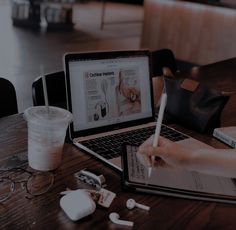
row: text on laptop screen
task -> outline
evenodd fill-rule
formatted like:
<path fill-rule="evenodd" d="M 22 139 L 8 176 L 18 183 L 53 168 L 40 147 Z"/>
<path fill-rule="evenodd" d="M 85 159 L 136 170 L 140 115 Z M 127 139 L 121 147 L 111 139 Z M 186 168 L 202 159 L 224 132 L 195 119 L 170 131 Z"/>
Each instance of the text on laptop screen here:
<path fill-rule="evenodd" d="M 126 122 L 140 119 L 150 117 L 152 116 L 151 89 L 149 67 L 149 60 L 148 56 L 133 56 L 129 57 L 122 57 L 110 59 L 90 60 L 74 60 L 69 62 L 70 85 L 72 110 L 74 119 L 73 121 L 74 131 L 78 131 Z"/>

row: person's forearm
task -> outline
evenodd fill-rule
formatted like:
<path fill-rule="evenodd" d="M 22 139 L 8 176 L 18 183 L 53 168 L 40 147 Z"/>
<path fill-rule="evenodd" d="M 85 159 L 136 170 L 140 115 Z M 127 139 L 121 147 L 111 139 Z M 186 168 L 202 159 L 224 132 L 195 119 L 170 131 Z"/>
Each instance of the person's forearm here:
<path fill-rule="evenodd" d="M 188 169 L 192 169 L 200 172 L 227 177 L 236 178 L 236 150 L 234 149 L 201 149 L 197 150 L 194 150 L 192 153 L 191 162 L 188 167 Z"/>

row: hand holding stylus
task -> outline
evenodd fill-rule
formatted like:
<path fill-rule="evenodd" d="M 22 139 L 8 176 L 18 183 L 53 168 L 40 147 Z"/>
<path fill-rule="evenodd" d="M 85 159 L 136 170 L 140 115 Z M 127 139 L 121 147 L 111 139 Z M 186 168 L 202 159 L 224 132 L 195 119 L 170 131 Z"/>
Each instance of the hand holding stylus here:
<path fill-rule="evenodd" d="M 162 122 L 165 108 L 167 100 L 167 94 L 164 92 L 161 97 L 161 101 L 158 115 L 158 119 L 157 120 L 155 132 L 153 140 L 153 147 L 157 147 L 158 143 L 158 141 L 160 134 Z M 152 170 L 153 165 L 155 158 L 153 155 L 151 158 L 151 165 L 148 169 L 148 178 L 150 178 Z"/>

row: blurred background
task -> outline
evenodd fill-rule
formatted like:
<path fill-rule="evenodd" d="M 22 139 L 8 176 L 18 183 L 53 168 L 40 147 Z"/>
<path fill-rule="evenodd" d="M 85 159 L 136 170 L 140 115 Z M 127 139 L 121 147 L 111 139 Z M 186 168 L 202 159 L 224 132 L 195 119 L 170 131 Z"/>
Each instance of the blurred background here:
<path fill-rule="evenodd" d="M 147 48 L 153 50 L 164 48 L 171 48 L 178 59 L 198 65 L 206 64 L 223 59 L 235 56 L 236 52 L 235 42 L 236 38 L 235 32 L 236 22 L 236 0 L 197 0 L 193 1 L 155 0 L 115 0 L 111 1 L 101 0 L 31 0 L 0 0 L 0 76 L 9 79 L 14 85 L 16 89 L 19 113 L 32 105 L 32 83 L 40 74 L 40 66 L 43 65 L 45 73 L 49 73 L 63 70 L 62 58 L 64 53 L 105 50 L 118 50 Z M 186 23 L 181 10 L 186 10 Z M 199 51 L 203 51 L 206 54 L 203 59 Z M 202 35 L 209 33 L 208 37 L 203 39 Z M 214 28 L 213 32 L 209 32 L 209 28 Z M 224 21 L 229 26 L 221 25 Z M 214 47 L 212 41 L 218 42 Z M 210 48 L 207 51 L 203 44 Z M 213 18 L 217 18 L 216 25 Z M 205 11 L 204 15 L 198 14 Z M 182 38 L 181 34 L 187 36 Z M 166 10 L 171 7 L 171 11 Z M 197 53 L 198 57 L 194 59 Z"/>
<path fill-rule="evenodd" d="M 142 4 L 128 4 L 116 2 L 112 2 L 106 3 L 103 28 L 101 29 L 103 6 L 104 2 L 98 1 L 34 1 L 36 12 L 29 19 L 29 1 L 18 1 L 0 0 L 0 76 L 9 79 L 14 85 L 16 89 L 19 112 L 32 105 L 32 99 L 31 86 L 34 79 L 40 75 L 40 65 L 43 65 L 45 73 L 55 72 L 63 69 L 62 57 L 65 52 L 77 52 L 101 50 L 138 49 L 140 44 L 140 39 L 142 27 L 143 13 L 143 9 Z M 48 29 L 44 27 L 46 26 L 42 18 L 43 11 L 38 15 L 37 10 L 39 4 L 42 10 L 47 10 L 47 18 L 49 21 Z M 71 20 L 67 17 L 67 22 L 62 15 L 63 8 L 68 10 L 72 8 Z M 13 9 L 15 12 L 14 19 L 12 17 Z M 135 21 L 131 23 L 125 23 L 128 21 Z"/>

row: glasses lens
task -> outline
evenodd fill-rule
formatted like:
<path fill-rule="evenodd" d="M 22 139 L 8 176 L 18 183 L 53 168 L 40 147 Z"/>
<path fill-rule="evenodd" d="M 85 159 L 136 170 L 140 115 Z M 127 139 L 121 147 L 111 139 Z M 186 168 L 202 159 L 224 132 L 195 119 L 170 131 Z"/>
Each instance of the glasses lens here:
<path fill-rule="evenodd" d="M 0 202 L 2 202 L 8 199 L 13 191 L 14 189 L 14 185 L 10 179 L 6 178 L 0 178 Z"/>
<path fill-rule="evenodd" d="M 54 180 L 54 175 L 51 173 L 35 173 L 37 174 L 33 174 L 29 179 L 27 183 L 27 188 L 28 192 L 32 195 L 40 195 L 46 193 L 52 187 Z"/>

